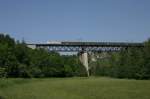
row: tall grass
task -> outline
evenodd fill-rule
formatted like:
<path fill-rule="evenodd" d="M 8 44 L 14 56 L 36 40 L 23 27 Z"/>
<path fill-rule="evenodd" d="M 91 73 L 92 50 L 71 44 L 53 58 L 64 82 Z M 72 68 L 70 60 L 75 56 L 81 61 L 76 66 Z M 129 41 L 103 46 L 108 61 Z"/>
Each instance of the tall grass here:
<path fill-rule="evenodd" d="M 132 80 L 122 79 L 102 78 L 97 78 L 91 77 L 93 78 L 61 78 L 41 79 L 8 79 L 0 80 L 0 96 L 4 98 L 5 99 L 150 99 L 150 81 L 148 80 Z"/>

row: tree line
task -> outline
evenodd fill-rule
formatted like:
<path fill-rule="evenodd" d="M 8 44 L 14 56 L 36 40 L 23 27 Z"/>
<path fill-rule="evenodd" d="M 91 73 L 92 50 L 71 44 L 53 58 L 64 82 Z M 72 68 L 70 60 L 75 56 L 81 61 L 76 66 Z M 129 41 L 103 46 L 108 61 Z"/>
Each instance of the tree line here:
<path fill-rule="evenodd" d="M 132 47 L 122 50 L 119 52 L 109 52 L 105 54 L 106 58 L 100 59 L 93 63 L 94 65 L 91 69 L 91 74 L 97 76 L 108 76 L 117 78 L 121 78 L 138 79 L 150 79 L 150 39 L 145 42 L 144 43 L 144 47 L 139 48 L 137 47 Z"/>
<path fill-rule="evenodd" d="M 0 77 L 18 77 L 29 78 L 34 77 L 38 78 L 47 77 L 65 77 L 82 76 L 86 76 L 86 71 L 84 67 L 79 60 L 78 56 L 74 55 L 67 55 L 69 56 L 61 55 L 56 52 L 49 52 L 43 49 L 34 49 L 28 48 L 25 42 L 23 40 L 22 42 L 16 41 L 8 35 L 5 35 L 1 33 L 0 36 Z M 94 62 L 90 62 L 90 74 L 93 76 L 108 76 L 118 78 L 140 79 L 150 79 L 150 39 L 145 42 L 144 43 L 144 47 L 139 48 L 133 47 L 119 51 L 120 52 L 102 52 L 101 58 Z"/>
<path fill-rule="evenodd" d="M 5 35 L 1 33 L 0 36 L 0 77 L 21 77 L 25 78 L 38 77 L 66 77 L 79 76 L 83 76 L 85 75 L 84 68 L 77 57 L 77 56 L 74 55 L 70 56 L 63 56 L 56 52 L 49 52 L 43 49 L 37 49 L 33 50 L 33 49 L 27 47 L 26 43 L 23 40 L 22 42 L 16 41 L 8 35 Z"/>

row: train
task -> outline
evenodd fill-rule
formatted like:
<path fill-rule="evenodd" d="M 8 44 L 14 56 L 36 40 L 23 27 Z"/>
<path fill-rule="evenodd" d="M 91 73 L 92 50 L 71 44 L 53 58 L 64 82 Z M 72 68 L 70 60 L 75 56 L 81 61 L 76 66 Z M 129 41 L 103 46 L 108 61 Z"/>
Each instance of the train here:
<path fill-rule="evenodd" d="M 58 41 L 47 41 L 47 44 L 62 44 L 62 42 Z"/>

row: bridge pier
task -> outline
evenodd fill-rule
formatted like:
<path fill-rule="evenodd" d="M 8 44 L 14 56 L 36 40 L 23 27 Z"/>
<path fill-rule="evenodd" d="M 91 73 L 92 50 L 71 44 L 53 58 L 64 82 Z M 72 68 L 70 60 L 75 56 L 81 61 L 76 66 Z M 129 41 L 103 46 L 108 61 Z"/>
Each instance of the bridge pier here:
<path fill-rule="evenodd" d="M 88 59 L 88 53 L 84 51 L 79 54 L 79 58 L 81 62 L 84 66 L 86 70 L 87 76 L 88 78 L 89 76 L 89 72 Z"/>

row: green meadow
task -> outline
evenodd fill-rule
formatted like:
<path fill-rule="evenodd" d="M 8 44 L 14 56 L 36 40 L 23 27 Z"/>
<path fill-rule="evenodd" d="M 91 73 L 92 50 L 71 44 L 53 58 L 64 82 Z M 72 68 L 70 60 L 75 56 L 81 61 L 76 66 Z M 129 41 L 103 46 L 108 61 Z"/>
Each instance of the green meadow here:
<path fill-rule="evenodd" d="M 87 78 L 82 77 L 84 78 L 54 78 L 34 79 L 26 79 L 16 78 L 0 79 L 0 99 L 150 99 L 150 80 L 135 80 L 121 79 L 117 79 L 101 77 L 93 77 Z"/>

